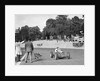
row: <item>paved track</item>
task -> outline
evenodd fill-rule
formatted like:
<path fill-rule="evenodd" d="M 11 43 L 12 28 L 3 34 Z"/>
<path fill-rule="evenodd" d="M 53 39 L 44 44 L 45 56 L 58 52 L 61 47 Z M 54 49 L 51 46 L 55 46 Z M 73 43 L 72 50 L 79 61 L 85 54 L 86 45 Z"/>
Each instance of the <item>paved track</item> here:
<path fill-rule="evenodd" d="M 84 49 L 61 49 L 65 52 L 70 52 L 71 56 L 71 59 L 61 59 L 57 60 L 50 58 L 50 51 L 54 51 L 54 49 L 52 48 L 35 48 L 34 52 L 38 52 L 42 55 L 41 59 L 37 61 L 36 60 L 35 61 L 33 57 L 33 62 L 31 63 L 27 62 L 29 63 L 25 63 L 24 61 L 18 64 L 23 65 L 84 65 Z M 24 48 L 23 50 L 23 55 L 24 53 Z"/>

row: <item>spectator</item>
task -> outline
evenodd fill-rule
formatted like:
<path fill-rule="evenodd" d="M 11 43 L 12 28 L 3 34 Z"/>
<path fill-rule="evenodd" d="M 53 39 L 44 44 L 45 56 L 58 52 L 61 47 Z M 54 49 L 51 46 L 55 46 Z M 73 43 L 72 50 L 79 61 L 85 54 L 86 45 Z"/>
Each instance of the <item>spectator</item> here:
<path fill-rule="evenodd" d="M 27 38 L 26 39 L 25 47 L 26 55 L 25 62 L 27 63 L 28 58 L 30 55 L 30 62 L 32 62 L 32 53 L 34 49 L 32 42 Z"/>
<path fill-rule="evenodd" d="M 16 52 L 15 55 L 16 53 L 15 58 L 18 58 L 18 61 L 20 61 L 22 53 L 20 45 L 20 42 L 18 42 L 15 47 Z"/>

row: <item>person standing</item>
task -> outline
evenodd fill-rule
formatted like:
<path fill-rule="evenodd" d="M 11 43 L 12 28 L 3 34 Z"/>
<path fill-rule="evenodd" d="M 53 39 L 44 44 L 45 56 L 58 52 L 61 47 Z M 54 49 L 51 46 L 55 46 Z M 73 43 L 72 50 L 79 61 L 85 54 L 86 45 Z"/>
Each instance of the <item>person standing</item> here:
<path fill-rule="evenodd" d="M 17 59 L 17 61 L 21 61 L 20 60 L 22 53 L 20 45 L 20 42 L 18 42 L 15 47 L 16 52 L 15 56 Z"/>
<path fill-rule="evenodd" d="M 29 56 L 30 56 L 30 62 L 32 62 L 32 55 L 34 48 L 32 42 L 31 43 L 30 39 L 27 38 L 26 41 L 25 46 L 26 56 L 25 60 L 26 64 Z"/>

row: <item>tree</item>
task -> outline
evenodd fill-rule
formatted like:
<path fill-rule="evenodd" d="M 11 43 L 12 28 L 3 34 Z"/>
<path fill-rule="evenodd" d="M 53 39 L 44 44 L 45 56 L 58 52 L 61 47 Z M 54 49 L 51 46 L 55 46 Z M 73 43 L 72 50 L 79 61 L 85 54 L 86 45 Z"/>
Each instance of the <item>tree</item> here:
<path fill-rule="evenodd" d="M 57 38 L 57 36 L 61 36 L 62 40 L 64 37 L 64 35 L 71 37 L 71 35 L 75 35 L 78 34 L 79 35 L 81 30 L 82 31 L 84 32 L 84 19 L 80 19 L 79 17 L 75 16 L 71 19 L 67 18 L 69 16 L 67 15 L 59 15 L 55 18 L 57 19 L 51 19 L 51 18 L 46 21 L 46 25 L 43 30 L 43 37 L 46 38 L 47 36 L 48 40 L 50 35 L 51 37 L 51 35 L 55 37 L 53 38 Z"/>
<path fill-rule="evenodd" d="M 72 18 L 71 27 L 71 32 L 73 35 L 76 34 L 80 34 L 80 31 L 82 31 L 84 27 L 83 22 L 84 24 L 84 20 L 82 19 L 80 19 L 76 16 Z"/>
<path fill-rule="evenodd" d="M 50 29 L 51 26 L 51 28 L 55 28 L 55 26 L 56 20 L 51 18 L 46 21 L 46 27 L 47 25 Z"/>
<path fill-rule="evenodd" d="M 22 40 L 26 40 L 26 39 L 29 35 L 28 30 L 29 32 L 29 28 L 26 24 L 25 26 L 21 27 L 21 36 Z"/>
<path fill-rule="evenodd" d="M 56 20 L 66 20 L 68 16 L 69 15 L 58 15 L 56 18 Z"/>
<path fill-rule="evenodd" d="M 68 15 L 59 15 L 56 17 L 56 21 L 57 23 L 65 25 L 67 20 Z"/>
<path fill-rule="evenodd" d="M 19 40 L 22 41 L 27 39 L 25 38 L 28 38 L 32 40 L 40 39 L 42 35 L 42 32 L 41 34 L 40 30 L 38 26 L 33 27 L 29 27 L 26 25 L 22 27 L 21 28 L 19 33 L 16 34 L 16 39 L 14 40 Z M 15 30 L 18 32 L 19 28 L 18 30 Z"/>
<path fill-rule="evenodd" d="M 47 26 L 43 28 L 43 34 L 42 34 L 44 39 L 46 39 L 46 36 L 48 40 L 50 35 L 49 29 L 51 29 Z"/>
<path fill-rule="evenodd" d="M 20 28 L 19 26 L 19 28 L 15 30 L 15 42 L 21 41 L 22 39 L 21 40 L 20 30 L 21 32 Z"/>
<path fill-rule="evenodd" d="M 55 37 L 53 38 L 57 38 L 57 35 L 61 35 L 61 37 L 65 36 L 63 35 L 67 33 L 66 32 L 70 33 L 67 31 L 66 31 L 68 27 L 69 30 L 70 24 L 70 19 L 67 19 L 67 16 L 69 15 L 59 15 L 55 18 L 57 19 L 51 19 L 51 18 L 46 21 L 46 26 L 43 30 L 43 31 L 45 34 L 44 35 L 48 37 L 51 35 Z"/>
<path fill-rule="evenodd" d="M 40 28 L 37 26 L 33 27 L 30 27 L 29 30 L 29 38 L 32 40 L 41 39 L 42 33 L 40 32 Z"/>

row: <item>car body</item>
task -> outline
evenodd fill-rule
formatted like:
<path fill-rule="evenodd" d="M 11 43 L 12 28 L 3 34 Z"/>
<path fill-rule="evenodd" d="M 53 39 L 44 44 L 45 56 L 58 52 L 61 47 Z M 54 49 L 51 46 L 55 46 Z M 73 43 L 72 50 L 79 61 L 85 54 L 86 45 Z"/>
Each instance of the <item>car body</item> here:
<path fill-rule="evenodd" d="M 53 58 L 57 59 L 55 60 L 60 59 L 66 58 L 70 59 L 70 52 L 65 53 L 64 51 L 63 53 L 55 52 L 53 54 L 53 51 L 50 52 L 50 57 Z"/>

